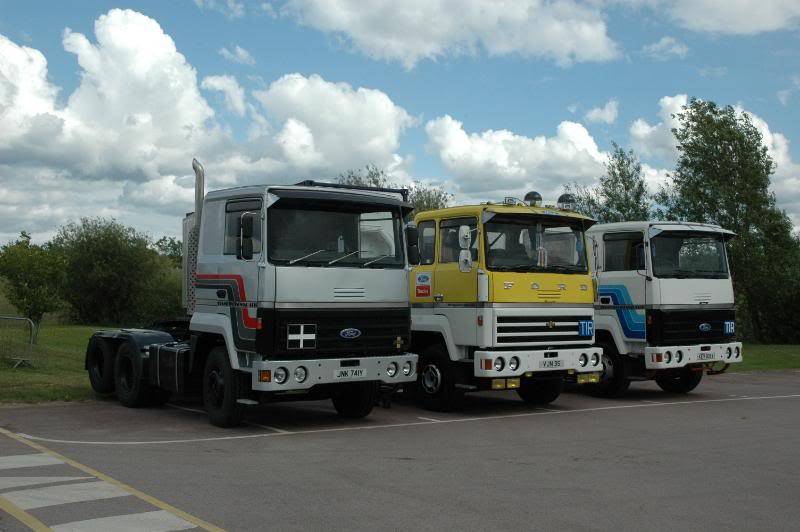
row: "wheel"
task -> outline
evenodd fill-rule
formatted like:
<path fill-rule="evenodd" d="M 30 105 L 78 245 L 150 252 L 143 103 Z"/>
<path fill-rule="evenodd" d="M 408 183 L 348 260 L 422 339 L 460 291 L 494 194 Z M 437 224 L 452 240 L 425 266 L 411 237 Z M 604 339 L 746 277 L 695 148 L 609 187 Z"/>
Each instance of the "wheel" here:
<path fill-rule="evenodd" d="M 147 405 L 149 385 L 141 379 L 141 367 L 138 363 L 139 356 L 135 345 L 128 342 L 123 342 L 118 349 L 114 365 L 114 380 L 117 397 L 122 405 L 131 408 L 135 408 Z"/>
<path fill-rule="evenodd" d="M 623 358 L 617 353 L 615 349 L 606 344 L 601 347 L 603 347 L 602 364 L 602 371 L 599 383 L 592 385 L 589 389 L 592 394 L 599 397 L 614 398 L 618 398 L 623 396 L 629 388 L 630 384 L 627 367 Z"/>
<path fill-rule="evenodd" d="M 93 338 L 90 343 L 87 355 L 87 368 L 91 387 L 97 394 L 109 394 L 113 393 L 115 388 L 114 361 L 114 352 L 109 342 L 99 338 Z"/>
<path fill-rule="evenodd" d="M 450 411 L 460 408 L 463 403 L 464 391 L 456 388 L 456 374 L 455 367 L 443 347 L 436 345 L 424 349 L 420 357 L 420 371 L 417 379 L 416 396 L 420 403 L 427 409 L 435 411 Z"/>
<path fill-rule="evenodd" d="M 339 386 L 332 394 L 331 398 L 334 406 L 338 414 L 342 417 L 356 419 L 366 417 L 371 412 L 379 397 L 379 383 L 372 381 L 367 382 L 359 382 L 343 384 Z"/>
<path fill-rule="evenodd" d="M 563 377 L 558 379 L 522 379 L 520 386 L 517 390 L 519 397 L 528 403 L 540 405 L 544 405 L 549 404 L 559 397 L 564 387 Z"/>
<path fill-rule="evenodd" d="M 666 392 L 683 394 L 688 393 L 695 389 L 699 384 L 703 377 L 703 371 L 693 371 L 687 366 L 678 371 L 680 373 L 674 373 L 656 377 L 656 382 L 661 389 Z"/>
<path fill-rule="evenodd" d="M 230 427 L 239 425 L 243 419 L 244 407 L 236 401 L 240 396 L 240 382 L 229 361 L 227 350 L 224 346 L 217 346 L 209 352 L 204 368 L 202 396 L 205 409 L 212 424 L 221 427 Z"/>

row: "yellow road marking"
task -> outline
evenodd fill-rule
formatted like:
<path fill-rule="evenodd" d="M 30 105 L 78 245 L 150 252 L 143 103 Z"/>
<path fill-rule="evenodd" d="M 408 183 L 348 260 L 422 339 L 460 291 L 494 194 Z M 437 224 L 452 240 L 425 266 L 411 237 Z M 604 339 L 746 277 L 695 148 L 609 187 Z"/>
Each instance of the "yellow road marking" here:
<path fill-rule="evenodd" d="M 225 532 L 223 529 L 185 512 L 173 506 L 124 483 L 110 477 L 103 473 L 83 464 L 58 453 L 38 443 L 29 440 L 0 427 L 0 433 L 21 443 L 58 459 L 69 465 L 93 476 L 116 486 L 126 491 L 132 495 L 152 505 L 169 512 L 194 525 L 210 532 Z M 4 510 L 34 530 L 51 530 L 34 517 L 13 505 L 7 500 L 0 497 L 0 509 Z"/>
<path fill-rule="evenodd" d="M 52 530 L 35 517 L 12 503 L 0 495 L 0 510 L 4 511 L 35 532 L 43 532 L 50 531 Z"/>

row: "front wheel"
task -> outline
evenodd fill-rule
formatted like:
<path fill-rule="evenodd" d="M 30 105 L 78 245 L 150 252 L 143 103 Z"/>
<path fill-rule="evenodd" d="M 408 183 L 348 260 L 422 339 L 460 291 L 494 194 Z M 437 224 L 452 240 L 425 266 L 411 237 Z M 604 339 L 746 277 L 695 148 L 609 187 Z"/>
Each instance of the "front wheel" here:
<path fill-rule="evenodd" d="M 203 374 L 203 403 L 211 423 L 220 427 L 229 427 L 236 426 L 241 423 L 245 407 L 237 402 L 240 390 L 240 382 L 229 361 L 227 350 L 224 346 L 216 346 L 209 354 L 206 361 Z"/>
<path fill-rule="evenodd" d="M 331 397 L 334 407 L 339 415 L 346 418 L 355 419 L 363 418 L 370 414 L 378 399 L 379 393 L 379 383 L 372 381 L 368 382 L 358 382 L 339 385 L 338 389 L 332 393 Z"/>
<path fill-rule="evenodd" d="M 530 404 L 543 405 L 549 404 L 556 400 L 562 392 L 564 385 L 563 378 L 557 379 L 544 379 L 540 380 L 528 379 L 523 379 L 517 392 L 521 399 Z"/>
<path fill-rule="evenodd" d="M 686 366 L 680 370 L 677 374 L 673 373 L 668 375 L 660 376 L 656 377 L 656 382 L 661 389 L 666 392 L 683 394 L 688 393 L 695 389 L 701 381 L 703 376 L 703 371 L 693 371 L 690 367 Z"/>
<path fill-rule="evenodd" d="M 464 392 L 456 387 L 456 371 L 453 363 L 443 348 L 439 346 L 433 346 L 424 350 L 420 357 L 419 373 L 417 378 L 416 395 L 418 400 L 426 409 L 436 411 L 451 411 L 460 408 L 463 403 Z"/>
<path fill-rule="evenodd" d="M 597 397 L 616 398 L 622 397 L 627 391 L 630 385 L 627 367 L 623 358 L 611 348 L 603 344 L 602 367 L 602 371 L 599 383 L 591 385 L 590 392 Z"/>

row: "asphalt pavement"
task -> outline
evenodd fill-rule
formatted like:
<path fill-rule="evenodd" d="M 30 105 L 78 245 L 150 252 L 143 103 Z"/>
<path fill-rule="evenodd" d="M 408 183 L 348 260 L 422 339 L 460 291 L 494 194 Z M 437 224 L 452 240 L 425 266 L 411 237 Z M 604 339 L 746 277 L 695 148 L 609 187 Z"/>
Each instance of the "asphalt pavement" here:
<path fill-rule="evenodd" d="M 58 530 L 175 530 L 179 529 L 278 530 L 442 530 L 530 529 L 555 530 L 797 530 L 800 512 L 800 371 L 730 374 L 706 378 L 695 392 L 684 396 L 663 393 L 652 383 L 636 383 L 624 400 L 606 400 L 568 392 L 546 408 L 532 408 L 508 392 L 470 395 L 463 411 L 445 414 L 425 411 L 400 398 L 389 410 L 379 407 L 364 421 L 338 419 L 329 402 L 282 403 L 252 408 L 241 428 L 221 429 L 209 425 L 197 402 L 187 398 L 160 409 L 126 409 L 113 400 L 0 408 L 0 531 L 48 527 Z"/>

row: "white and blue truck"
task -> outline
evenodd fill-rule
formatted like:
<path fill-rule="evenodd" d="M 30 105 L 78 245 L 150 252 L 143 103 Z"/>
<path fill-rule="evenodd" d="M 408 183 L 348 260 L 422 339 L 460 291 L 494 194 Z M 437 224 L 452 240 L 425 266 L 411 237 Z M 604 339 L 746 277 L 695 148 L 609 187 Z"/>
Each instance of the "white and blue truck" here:
<path fill-rule="evenodd" d="M 188 214 L 183 221 L 184 253 L 183 259 L 185 319 L 161 322 L 145 329 L 100 330 L 91 337 L 84 362 L 94 391 L 103 394 L 115 393 L 122 404 L 131 407 L 164 404 L 174 392 L 199 391 L 211 422 L 219 426 L 238 425 L 247 405 L 284 400 L 331 398 L 338 413 L 346 417 L 366 417 L 377 401 L 380 388 L 415 381 L 418 356 L 410 351 L 410 307 L 408 297 L 408 259 L 416 255 L 417 230 L 406 223 L 412 210 L 405 190 L 339 185 L 306 181 L 292 185 L 260 185 L 225 189 L 204 194 L 204 169 L 195 159 L 193 166 L 196 176 L 195 212 Z"/>
<path fill-rule="evenodd" d="M 734 295 L 725 244 L 735 234 L 718 226 L 698 223 L 636 221 L 593 225 L 587 232 L 592 248 L 592 269 L 597 289 L 595 312 L 595 331 L 597 345 L 603 348 L 601 381 L 593 386 L 598 395 L 609 397 L 623 396 L 632 381 L 654 380 L 665 392 L 688 393 L 700 383 L 704 374 L 722 373 L 728 366 L 742 361 L 742 344 L 736 340 Z"/>

